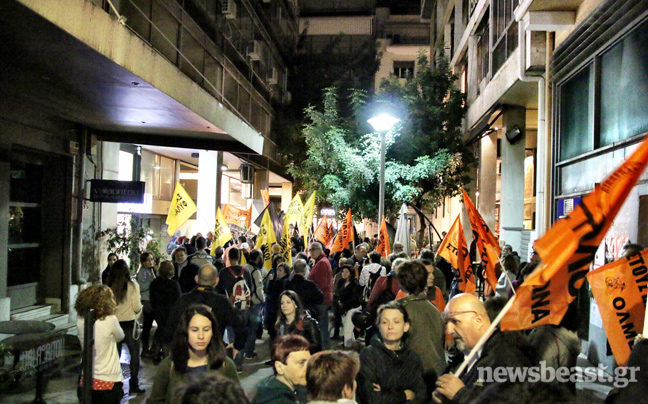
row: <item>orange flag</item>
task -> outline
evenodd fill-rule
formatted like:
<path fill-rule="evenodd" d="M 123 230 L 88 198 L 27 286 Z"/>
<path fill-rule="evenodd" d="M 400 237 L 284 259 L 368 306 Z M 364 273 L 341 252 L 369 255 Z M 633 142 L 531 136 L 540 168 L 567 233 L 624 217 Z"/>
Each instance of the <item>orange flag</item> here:
<path fill-rule="evenodd" d="M 270 202 L 270 200 L 269 191 L 267 187 L 265 189 L 261 189 L 260 192 L 262 196 L 262 199 L 264 204 L 264 208 L 268 206 Z"/>
<path fill-rule="evenodd" d="M 334 238 L 334 234 L 333 223 L 329 223 L 329 225 L 327 229 L 326 236 L 327 242 L 326 240 L 327 245 L 332 242 L 332 241 Z"/>
<path fill-rule="evenodd" d="M 349 209 L 345 219 L 342 224 L 339 230 L 335 239 L 332 244 L 331 251 L 333 253 L 349 248 L 349 243 L 353 242 L 354 240 L 353 226 L 351 210 Z"/>
<path fill-rule="evenodd" d="M 234 207 L 232 205 L 226 204 L 222 212 L 226 223 L 237 224 L 235 225 L 240 225 L 240 219 L 245 217 L 246 226 L 249 227 L 251 222 L 251 207 L 247 210 L 242 209 Z"/>
<path fill-rule="evenodd" d="M 328 227 L 327 218 L 328 217 L 324 216 L 317 227 L 314 233 L 313 234 L 314 239 L 322 243 L 322 245 L 326 245 L 328 240 L 326 236 L 327 235 Z"/>
<path fill-rule="evenodd" d="M 459 282 L 458 286 L 461 292 L 472 294 L 475 292 L 476 288 L 474 277 L 462 224 L 459 215 L 457 217 L 445 238 L 441 243 L 438 250 L 438 255 L 446 259 L 459 272 Z"/>
<path fill-rule="evenodd" d="M 626 365 L 637 334 L 641 334 L 643 329 L 648 287 L 648 248 L 640 254 L 618 260 L 588 273 L 587 277 L 593 294 L 598 306 L 609 343 L 617 363 L 622 366 Z"/>
<path fill-rule="evenodd" d="M 383 257 L 387 257 L 391 252 L 386 224 L 385 218 L 383 214 L 379 235 L 379 242 L 376 247 L 376 251 L 378 251 Z"/>
<path fill-rule="evenodd" d="M 495 290 L 498 282 L 498 278 L 500 274 L 500 267 L 499 258 L 501 250 L 497 241 L 466 192 L 462 187 L 464 202 L 469 218 L 472 230 L 473 236 L 477 241 L 478 252 L 482 263 L 485 269 L 485 278 L 493 290 Z"/>
<path fill-rule="evenodd" d="M 502 330 L 518 330 L 532 328 L 547 324 L 559 324 L 582 284 L 601 242 L 631 190 L 648 163 L 648 138 L 646 138 L 626 161 L 601 184 L 583 198 L 581 203 L 566 217 L 556 222 L 546 234 L 533 245 L 542 260 L 541 264 L 518 289 L 516 298 L 511 308 L 501 323 Z"/>

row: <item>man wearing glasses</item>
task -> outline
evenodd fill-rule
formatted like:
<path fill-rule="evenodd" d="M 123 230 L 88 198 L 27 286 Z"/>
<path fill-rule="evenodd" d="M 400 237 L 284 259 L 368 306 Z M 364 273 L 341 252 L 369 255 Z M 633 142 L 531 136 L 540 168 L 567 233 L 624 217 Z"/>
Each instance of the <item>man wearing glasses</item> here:
<path fill-rule="evenodd" d="M 459 378 L 450 373 L 443 374 L 437 381 L 437 387 L 433 396 L 435 402 L 469 403 L 480 394 L 489 383 L 479 379 L 479 368 L 519 367 L 532 366 L 531 349 L 526 346 L 526 339 L 521 341 L 522 336 L 518 333 L 503 332 L 496 330 L 481 349 L 473 358 Z M 457 349 L 467 357 L 472 349 L 486 332 L 491 323 L 483 304 L 478 297 L 468 294 L 459 294 L 450 300 L 443 314 L 446 325 L 446 332 L 454 338 Z"/>

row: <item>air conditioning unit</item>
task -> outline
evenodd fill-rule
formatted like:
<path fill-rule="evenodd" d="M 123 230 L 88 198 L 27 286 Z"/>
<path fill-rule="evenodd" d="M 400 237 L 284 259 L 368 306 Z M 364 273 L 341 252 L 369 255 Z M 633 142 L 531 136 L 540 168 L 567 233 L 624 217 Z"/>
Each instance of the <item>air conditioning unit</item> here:
<path fill-rule="evenodd" d="M 274 85 L 278 84 L 278 79 L 279 73 L 277 69 L 277 68 L 272 67 L 274 68 L 269 69 L 267 77 L 267 80 L 268 84 Z"/>
<path fill-rule="evenodd" d="M 286 92 L 283 93 L 282 99 L 282 103 L 285 105 L 290 104 L 292 100 L 292 95 L 291 93 L 286 91 Z"/>
<path fill-rule="evenodd" d="M 263 42 L 255 40 L 249 42 L 248 49 L 247 54 L 248 52 L 248 57 L 253 61 L 261 61 L 263 58 Z"/>
<path fill-rule="evenodd" d="M 221 10 L 224 16 L 229 19 L 235 19 L 236 17 L 236 10 L 237 12 L 236 4 L 234 0 L 221 0 Z"/>

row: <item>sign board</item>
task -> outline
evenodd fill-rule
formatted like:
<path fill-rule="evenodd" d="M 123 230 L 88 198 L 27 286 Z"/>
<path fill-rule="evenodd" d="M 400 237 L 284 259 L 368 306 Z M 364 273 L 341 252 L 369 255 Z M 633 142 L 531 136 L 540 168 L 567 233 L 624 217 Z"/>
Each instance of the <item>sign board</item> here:
<path fill-rule="evenodd" d="M 41 345 L 25 351 L 20 352 L 20 361 L 19 359 L 21 373 L 25 378 L 33 375 L 39 367 L 43 371 L 50 370 L 56 366 L 56 361 L 64 356 L 65 349 L 64 342 L 64 336 L 60 335 L 55 339 L 45 340 Z"/>
<path fill-rule="evenodd" d="M 141 181 L 127 181 L 105 180 L 90 180 L 91 184 L 90 200 L 95 202 L 114 203 L 122 202 L 129 203 L 143 203 L 144 201 L 145 182 Z"/>

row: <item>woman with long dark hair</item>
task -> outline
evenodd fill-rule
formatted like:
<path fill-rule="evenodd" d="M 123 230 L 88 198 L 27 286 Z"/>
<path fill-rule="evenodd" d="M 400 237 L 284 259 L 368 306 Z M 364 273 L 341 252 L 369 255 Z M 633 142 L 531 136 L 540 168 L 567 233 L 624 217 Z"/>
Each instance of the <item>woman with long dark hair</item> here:
<path fill-rule="evenodd" d="M 345 349 L 350 349 L 355 341 L 354 330 L 354 326 L 352 320 L 352 314 L 361 309 L 362 299 L 362 288 L 357 281 L 355 268 L 349 264 L 344 263 L 341 267 L 341 278 L 338 282 L 339 310 L 341 314 L 344 331 L 344 345 Z"/>
<path fill-rule="evenodd" d="M 284 289 L 284 281 L 290 273 L 290 268 L 287 263 L 283 262 L 283 257 L 280 253 L 273 256 L 273 267 L 268 276 L 268 280 L 266 286 L 266 302 L 264 324 L 268 330 L 270 347 L 272 345 L 273 341 L 276 337 L 276 329 L 275 327 L 279 305 L 280 294 Z"/>
<path fill-rule="evenodd" d="M 286 290 L 280 294 L 278 316 L 276 324 L 277 335 L 297 334 L 302 336 L 308 340 L 311 345 L 311 353 L 319 352 L 322 348 L 321 336 L 317 321 L 310 316 L 304 309 L 300 299 L 296 292 L 290 290 Z"/>
<path fill-rule="evenodd" d="M 102 284 L 106 285 L 110 274 L 111 269 L 114 264 L 118 259 L 118 258 L 117 254 L 113 253 L 109 253 L 108 257 L 107 258 L 108 262 L 106 267 L 101 274 Z"/>
<path fill-rule="evenodd" d="M 191 306 L 184 311 L 175 332 L 171 347 L 171 355 L 162 361 L 158 369 L 153 383 L 152 392 L 146 403 L 172 403 L 175 391 L 188 380 L 189 376 L 214 371 L 239 383 L 235 363 L 226 356 L 219 329 L 218 324 L 209 307 L 201 304 Z"/>
<path fill-rule="evenodd" d="M 124 340 L 128 348 L 131 357 L 130 362 L 130 394 L 142 393 L 145 391 L 139 388 L 139 380 L 140 344 L 135 334 L 137 331 L 135 325 L 135 321 L 141 314 L 142 308 L 139 285 L 131 279 L 128 264 L 123 260 L 117 260 L 111 270 L 108 280 L 108 286 L 112 289 L 117 305 L 116 316 L 125 335 Z M 119 354 L 121 352 L 121 341 L 117 346 Z"/>

